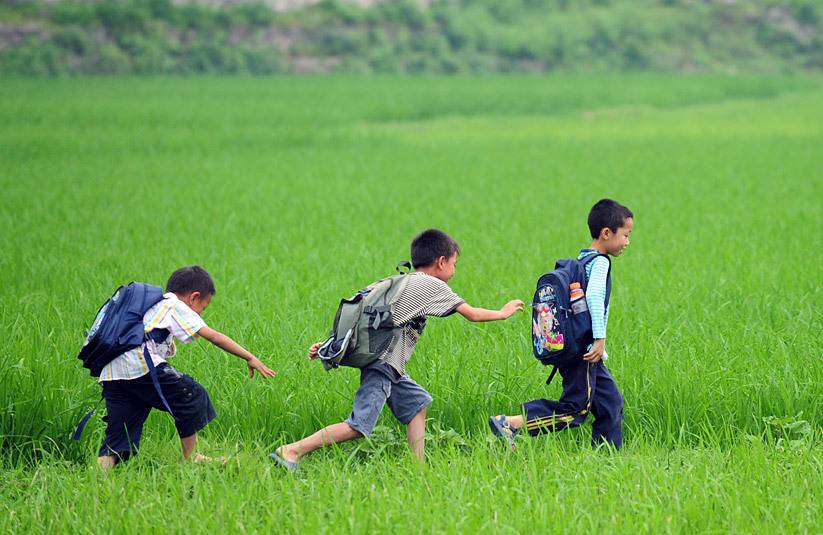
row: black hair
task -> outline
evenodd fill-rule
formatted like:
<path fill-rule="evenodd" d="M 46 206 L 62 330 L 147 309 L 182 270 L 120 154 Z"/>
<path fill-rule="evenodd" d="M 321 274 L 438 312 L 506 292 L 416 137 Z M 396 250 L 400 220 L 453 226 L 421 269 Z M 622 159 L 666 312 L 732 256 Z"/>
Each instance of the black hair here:
<path fill-rule="evenodd" d="M 214 295 L 216 292 L 213 280 L 210 274 L 203 268 L 196 265 L 181 268 L 175 271 L 170 277 L 166 286 L 166 292 L 171 292 L 182 295 L 197 291 L 203 296 L 210 295 Z"/>
<path fill-rule="evenodd" d="M 633 214 L 630 209 L 611 199 L 600 199 L 591 209 L 588 216 L 588 226 L 593 239 L 598 239 L 603 228 L 608 228 L 613 232 L 617 232 L 618 228 L 623 226 L 627 218 L 634 218 Z"/>
<path fill-rule="evenodd" d="M 460 252 L 459 244 L 446 233 L 437 229 L 427 229 L 416 236 L 411 243 L 411 260 L 412 264 L 415 269 L 431 265 L 441 256 L 446 257 L 447 259 Z"/>

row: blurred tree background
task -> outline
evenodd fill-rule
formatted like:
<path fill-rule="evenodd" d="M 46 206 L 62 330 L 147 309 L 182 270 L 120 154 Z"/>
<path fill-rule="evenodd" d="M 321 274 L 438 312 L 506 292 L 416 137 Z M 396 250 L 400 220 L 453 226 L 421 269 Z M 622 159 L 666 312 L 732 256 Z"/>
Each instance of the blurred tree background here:
<path fill-rule="evenodd" d="M 575 71 L 580 72 L 649 71 L 661 72 L 776 73 L 823 70 L 823 4 L 818 0 L 328 0 L 271 0 L 267 2 L 150 0 L 4 0 L 0 6 L 0 74 L 51 76 L 87 74 L 252 74 L 344 72 L 353 73 L 463 73 Z"/>

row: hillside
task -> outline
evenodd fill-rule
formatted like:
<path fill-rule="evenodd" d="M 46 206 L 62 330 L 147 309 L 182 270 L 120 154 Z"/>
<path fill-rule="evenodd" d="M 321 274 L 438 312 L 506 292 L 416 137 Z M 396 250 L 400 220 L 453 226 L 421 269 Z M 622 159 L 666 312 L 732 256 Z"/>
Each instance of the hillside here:
<path fill-rule="evenodd" d="M 352 1 L 270 0 L 266 3 L 226 2 L 180 3 L 169 0 L 33 1 L 10 1 L 0 6 L 0 73 L 38 75 L 90 74 L 243 73 L 257 74 L 346 72 L 363 73 L 462 73 L 574 71 L 737 72 L 778 73 L 823 70 L 823 8 L 813 0 L 766 0 L 758 3 L 739 0 L 438 0 Z"/>

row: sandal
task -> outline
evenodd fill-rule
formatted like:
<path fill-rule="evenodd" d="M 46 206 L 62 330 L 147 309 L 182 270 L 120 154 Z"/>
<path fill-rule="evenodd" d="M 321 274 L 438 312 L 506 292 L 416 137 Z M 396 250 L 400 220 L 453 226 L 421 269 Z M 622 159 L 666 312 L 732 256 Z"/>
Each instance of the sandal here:
<path fill-rule="evenodd" d="M 515 449 L 515 442 L 514 438 L 519 430 L 507 422 L 505 416 L 501 415 L 497 417 L 493 416 L 489 418 L 489 424 L 491 429 L 494 434 L 503 438 L 507 441 L 508 446 L 512 449 Z"/>
<path fill-rule="evenodd" d="M 298 470 L 298 462 L 289 461 L 285 459 L 280 456 L 278 450 L 273 453 L 269 454 L 269 457 L 279 465 L 289 471 L 293 472 Z"/>

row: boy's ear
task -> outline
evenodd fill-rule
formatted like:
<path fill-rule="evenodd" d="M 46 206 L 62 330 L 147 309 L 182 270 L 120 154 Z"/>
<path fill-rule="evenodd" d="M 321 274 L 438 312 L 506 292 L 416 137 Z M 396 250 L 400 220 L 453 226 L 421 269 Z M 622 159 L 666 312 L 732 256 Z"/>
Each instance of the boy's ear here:
<path fill-rule="evenodd" d="M 606 227 L 602 228 L 604 229 L 601 229 L 599 238 L 603 240 L 606 240 L 610 238 L 613 234 L 610 228 Z"/>
<path fill-rule="evenodd" d="M 442 269 L 446 266 L 447 260 L 445 256 L 440 256 L 436 259 L 435 264 L 438 269 Z"/>
<path fill-rule="evenodd" d="M 200 299 L 202 294 L 198 291 L 194 291 L 189 294 L 189 299 L 190 301 L 194 301 Z"/>

